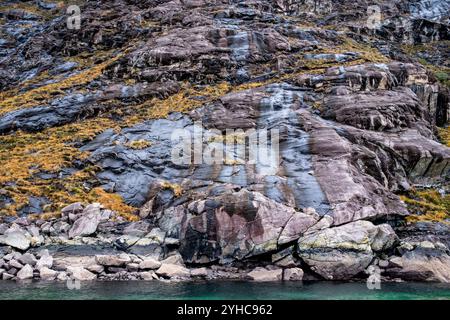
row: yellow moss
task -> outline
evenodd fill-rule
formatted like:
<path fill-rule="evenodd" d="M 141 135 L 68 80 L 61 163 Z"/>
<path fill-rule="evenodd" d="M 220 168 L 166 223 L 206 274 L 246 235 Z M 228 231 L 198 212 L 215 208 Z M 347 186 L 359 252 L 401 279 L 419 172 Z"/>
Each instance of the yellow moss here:
<path fill-rule="evenodd" d="M 446 146 L 450 147 L 450 126 L 449 126 L 445 128 L 438 128 L 439 134 L 439 136 L 443 144 L 448 145 Z"/>
<path fill-rule="evenodd" d="M 136 221 L 140 219 L 135 213 L 137 209 L 124 203 L 123 199 L 120 195 L 113 193 L 109 193 L 101 188 L 94 188 L 89 195 L 91 197 L 90 202 L 98 202 L 102 204 L 106 208 L 111 210 L 115 212 L 119 215 L 130 221 Z"/>
<path fill-rule="evenodd" d="M 57 210 L 70 203 L 79 201 L 84 202 L 85 192 L 82 182 L 93 177 L 94 171 L 90 166 L 65 179 L 43 180 L 34 176 L 39 172 L 58 173 L 63 167 L 71 167 L 74 160 L 84 160 L 89 153 L 81 152 L 73 144 L 91 139 L 106 128 L 111 127 L 111 120 L 99 117 L 81 122 L 74 123 L 59 127 L 51 128 L 35 133 L 28 133 L 19 131 L 6 136 L 0 136 L 0 188 L 6 189 L 10 197 L 14 200 L 14 204 L 0 210 L 0 213 L 13 215 L 21 208 L 28 203 L 28 196 L 48 197 L 54 204 L 53 210 Z M 83 192 L 74 192 L 78 190 L 83 190 Z"/>
<path fill-rule="evenodd" d="M 332 47 L 323 47 L 310 51 L 310 53 L 321 54 L 343 54 L 347 52 L 353 52 L 361 54 L 358 58 L 352 61 L 341 63 L 324 59 L 303 61 L 301 58 L 300 61 L 303 65 L 310 69 L 314 69 L 327 68 L 332 66 L 351 65 L 359 64 L 367 62 L 378 63 L 388 63 L 390 60 L 376 49 L 367 44 L 359 42 L 345 36 L 340 36 L 336 39 L 341 42 Z"/>
<path fill-rule="evenodd" d="M 102 114 L 93 119 L 89 119 L 44 130 L 38 133 L 16 132 L 0 137 L 0 188 L 4 189 L 12 199 L 14 203 L 0 210 L 0 214 L 15 215 L 21 208 L 27 204 L 29 196 L 46 197 L 51 201 L 52 205 L 48 208 L 48 212 L 57 212 L 62 208 L 74 202 L 96 202 L 109 201 L 114 204 L 114 208 L 122 210 L 119 214 L 129 215 L 132 210 L 119 198 L 113 196 L 113 200 L 106 198 L 111 195 L 97 190 L 95 197 L 86 186 L 86 182 L 94 186 L 98 183 L 95 176 L 96 168 L 88 167 L 68 177 L 43 180 L 35 175 L 40 172 L 59 173 L 62 168 L 73 167 L 74 160 L 84 160 L 89 154 L 80 152 L 77 146 L 82 142 L 87 142 L 105 130 L 111 128 L 118 132 L 123 128 L 128 127 L 146 120 L 167 117 L 170 112 L 187 112 L 202 105 L 213 101 L 228 93 L 260 87 L 269 83 L 296 76 L 298 73 L 281 76 L 264 82 L 249 83 L 237 86 L 233 86 L 226 82 L 215 85 L 195 87 L 186 83 L 179 92 L 166 99 L 151 99 L 139 105 L 129 105 L 121 106 L 121 102 L 112 100 L 107 102 L 109 113 Z M 72 79 L 46 89 L 50 91 L 88 82 L 92 79 L 99 76 L 106 66 L 115 60 L 113 59 L 92 68 L 76 81 Z M 23 97 L 12 96 L 5 99 L 9 101 L 10 106 L 23 107 L 18 105 L 20 100 L 28 100 Z M 167 184 L 166 187 L 172 189 L 177 197 L 183 193 L 180 186 Z M 31 90 L 35 94 L 46 94 L 42 87 L 35 91 Z M 195 96 L 200 96 L 204 99 L 191 99 Z M 303 69 L 301 73 L 307 72 Z"/>
<path fill-rule="evenodd" d="M 173 95 L 168 98 L 163 100 L 155 98 L 149 100 L 137 106 L 133 107 L 134 114 L 128 117 L 125 121 L 128 126 L 138 123 L 144 120 L 153 119 L 165 118 L 172 112 L 188 112 L 202 105 L 208 101 L 211 101 L 216 99 L 230 91 L 231 87 L 228 83 L 224 82 L 214 86 L 206 86 L 205 88 L 199 89 L 194 88 L 188 84 L 185 84 L 184 88 L 178 93 Z M 201 101 L 192 99 L 193 96 L 202 96 L 206 98 L 206 101 Z"/>
<path fill-rule="evenodd" d="M 38 215 L 39 214 L 34 214 L 28 215 L 28 218 L 32 219 L 30 220 L 40 219 L 45 220 L 49 220 L 62 217 L 60 212 L 47 212 L 49 213 L 45 213 Z"/>
<path fill-rule="evenodd" d="M 443 196 L 436 190 L 431 189 L 429 190 L 423 190 L 419 191 L 415 190 L 406 195 L 400 197 L 407 205 L 408 209 L 412 214 L 405 219 L 410 223 L 420 221 L 438 221 L 448 223 L 445 220 L 450 218 L 450 195 Z"/>
<path fill-rule="evenodd" d="M 438 51 L 446 51 L 450 50 L 450 41 L 436 41 L 424 44 L 412 45 L 402 45 L 401 47 L 403 51 L 407 54 L 416 58 L 430 73 L 434 74 L 435 78 L 442 84 L 450 88 L 450 68 L 442 65 L 435 65 L 429 62 L 421 57 L 421 53 L 424 53 Z"/>
<path fill-rule="evenodd" d="M 180 197 L 183 193 L 182 187 L 178 184 L 174 184 L 167 181 L 165 181 L 161 183 L 161 188 L 164 189 L 172 190 L 174 194 L 176 197 Z"/>
<path fill-rule="evenodd" d="M 155 28 L 160 27 L 160 23 L 159 21 L 147 20 L 143 20 L 140 22 L 140 26 L 143 28 Z"/>
<path fill-rule="evenodd" d="M 230 165 L 232 166 L 237 165 L 241 165 L 246 163 L 243 160 L 239 159 L 226 158 L 224 160 L 224 164 L 226 165 Z"/>
<path fill-rule="evenodd" d="M 89 83 L 101 76 L 106 67 L 107 67 L 121 56 L 119 55 L 111 59 L 67 78 L 58 82 L 45 85 L 11 97 L 8 97 L 0 101 L 0 115 L 19 109 L 34 107 L 50 99 L 65 93 L 64 90 L 84 85 Z"/>
<path fill-rule="evenodd" d="M 31 133 L 19 131 L 0 137 L 0 187 L 6 190 L 14 203 L 0 210 L 0 214 L 15 215 L 23 206 L 27 205 L 29 196 L 47 197 L 54 205 L 49 209 L 56 211 L 73 202 L 89 202 L 95 200 L 91 197 L 83 184 L 86 180 L 91 179 L 95 180 L 94 172 L 88 168 L 64 179 L 41 180 L 34 175 L 40 172 L 57 173 L 65 167 L 72 167 L 75 160 L 84 160 L 89 153 L 80 152 L 76 145 L 78 143 L 91 140 L 98 134 L 109 128 L 114 128 L 117 133 L 122 128 L 153 118 L 165 117 L 172 111 L 187 111 L 202 104 L 188 97 L 193 93 L 200 94 L 210 99 L 215 99 L 230 89 L 227 84 L 220 84 L 217 88 L 207 87 L 198 90 L 190 88 L 165 100 L 153 99 L 144 106 L 131 106 L 134 114 L 122 117 L 122 120 L 115 120 L 107 115 L 48 129 L 35 133 Z M 142 142 L 135 142 L 132 146 L 143 147 Z M 175 188 L 176 194 L 179 194 L 179 189 Z M 130 211 L 126 209 L 125 214 Z M 113 110 L 117 108 L 107 108 Z"/>
<path fill-rule="evenodd" d="M 342 37 L 343 44 L 337 47 L 337 53 L 343 53 L 347 51 L 359 52 L 362 56 L 360 58 L 368 62 L 381 63 L 386 63 L 390 61 L 390 60 L 376 49 L 367 44 L 361 43 L 347 37 Z"/>
<path fill-rule="evenodd" d="M 208 139 L 208 142 L 212 143 L 214 142 L 218 143 L 220 142 L 228 144 L 245 144 L 247 134 L 244 132 L 236 132 L 234 133 L 225 135 L 221 135 L 213 136 Z"/>
<path fill-rule="evenodd" d="M 406 219 L 408 223 L 423 222 L 430 222 L 428 221 L 437 222 L 443 222 L 447 224 L 450 224 L 450 223 L 444 220 L 449 218 L 449 217 L 448 213 L 441 211 L 432 211 L 422 215 L 412 215 L 407 217 Z"/>
<path fill-rule="evenodd" d="M 127 146 L 130 148 L 139 150 L 147 148 L 151 146 L 153 144 L 149 141 L 145 140 L 136 140 L 128 143 Z"/>

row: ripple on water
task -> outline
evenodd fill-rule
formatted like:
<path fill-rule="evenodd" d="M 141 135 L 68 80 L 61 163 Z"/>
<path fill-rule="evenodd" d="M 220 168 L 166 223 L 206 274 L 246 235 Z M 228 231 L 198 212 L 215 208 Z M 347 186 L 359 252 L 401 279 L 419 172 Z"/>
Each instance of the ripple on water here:
<path fill-rule="evenodd" d="M 381 290 L 369 290 L 365 283 L 323 282 L 288 282 L 262 283 L 239 281 L 218 281 L 186 282 L 171 283 L 155 281 L 146 282 L 142 281 L 100 282 L 82 283 L 80 290 L 69 290 L 65 283 L 51 283 L 39 282 L 19 283 L 7 281 L 0 281 L 0 300 L 11 299 L 17 299 L 38 300 L 42 299 L 57 300 L 71 299 L 96 300 L 108 299 L 123 300 L 193 299 L 211 300 L 226 299 L 230 300 L 237 299 L 264 299 L 275 300 L 279 299 L 296 300 L 315 300 L 319 299 L 336 300 L 405 300 L 428 299 L 450 299 L 450 285 L 435 283 L 381 283 Z"/>

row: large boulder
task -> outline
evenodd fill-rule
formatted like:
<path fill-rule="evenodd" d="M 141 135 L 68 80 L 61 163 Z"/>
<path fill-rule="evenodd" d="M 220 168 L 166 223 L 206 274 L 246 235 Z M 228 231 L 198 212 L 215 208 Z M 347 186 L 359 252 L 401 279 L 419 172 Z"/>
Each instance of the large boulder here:
<path fill-rule="evenodd" d="M 145 258 L 139 265 L 139 269 L 146 270 L 150 270 L 157 269 L 161 266 L 161 262 L 158 261 L 152 258 Z"/>
<path fill-rule="evenodd" d="M 24 264 L 28 264 L 32 266 L 35 266 L 38 260 L 36 258 L 33 254 L 26 252 L 28 253 L 25 253 L 18 259 L 20 263 Z"/>
<path fill-rule="evenodd" d="M 17 274 L 16 276 L 18 280 L 23 280 L 32 279 L 33 277 L 33 268 L 29 265 L 25 265 Z"/>
<path fill-rule="evenodd" d="M 300 268 L 288 268 L 284 270 L 283 276 L 283 280 L 288 281 L 301 281 L 303 278 L 304 273 L 302 269 Z"/>
<path fill-rule="evenodd" d="M 24 231 L 20 229 L 9 228 L 6 232 L 5 232 L 3 236 L 0 236 L 0 243 L 2 242 L 3 243 L 17 249 L 22 250 L 27 250 L 30 246 L 31 242 L 30 241 L 30 237 L 26 235 Z"/>
<path fill-rule="evenodd" d="M 443 253 L 438 254 L 429 252 L 428 253 L 415 249 L 416 250 L 409 251 L 399 257 L 391 257 L 389 260 L 389 264 L 386 270 L 385 274 L 393 278 L 400 278 L 406 281 L 425 281 L 450 283 L 450 255 Z"/>
<path fill-rule="evenodd" d="M 44 250 L 36 264 L 36 269 L 40 270 L 42 268 L 51 268 L 53 265 L 53 257 L 49 254 L 48 250 Z"/>
<path fill-rule="evenodd" d="M 226 192 L 218 196 L 192 202 L 186 206 L 178 206 L 165 210 L 162 217 L 159 221 L 159 225 L 162 230 L 166 231 L 168 236 L 178 238 L 181 244 L 179 250 L 186 262 L 206 263 L 218 260 L 222 261 L 246 258 L 277 250 L 280 246 L 298 239 L 306 230 L 317 222 L 320 217 L 314 212 L 305 213 L 276 202 L 257 192 L 250 192 L 244 189 L 238 192 Z"/>
<path fill-rule="evenodd" d="M 96 279 L 97 277 L 95 274 L 89 271 L 82 267 L 71 266 L 67 268 L 67 271 L 71 277 L 75 280 L 84 281 L 92 281 Z"/>
<path fill-rule="evenodd" d="M 47 281 L 51 281 L 55 280 L 58 275 L 58 272 L 50 269 L 46 267 L 42 267 L 39 271 L 41 280 Z"/>
<path fill-rule="evenodd" d="M 298 240 L 298 254 L 306 264 L 310 266 L 311 270 L 328 280 L 339 280 L 352 278 L 365 270 L 371 262 L 374 257 L 374 253 L 373 249 L 386 249 L 394 243 L 395 235 L 392 229 L 384 225 L 376 226 L 367 221 L 357 221 L 333 228 L 329 228 L 310 234 L 306 235 Z"/>
<path fill-rule="evenodd" d="M 186 278 L 190 277 L 190 270 L 182 266 L 174 264 L 162 264 L 161 267 L 156 270 L 156 274 L 163 277 L 168 278 Z"/>
<path fill-rule="evenodd" d="M 96 260 L 95 256 L 73 255 L 55 255 L 54 257 L 53 268 L 56 270 L 60 271 L 64 271 L 68 268 L 72 266 L 75 267 L 79 267 L 86 268 L 92 265 L 96 264 Z"/>
<path fill-rule="evenodd" d="M 98 264 L 103 266 L 114 267 L 121 267 L 125 265 L 130 262 L 131 262 L 131 259 L 127 254 L 123 253 L 122 254 L 114 255 L 98 255 L 95 257 Z"/>
<path fill-rule="evenodd" d="M 80 236 L 88 236 L 94 234 L 97 230 L 98 225 L 101 221 L 101 217 L 100 204 L 91 204 L 84 209 L 81 217 L 76 220 L 72 227 L 69 231 L 69 237 L 74 238 Z"/>
<path fill-rule="evenodd" d="M 264 268 L 258 267 L 251 271 L 251 272 L 247 273 L 247 275 L 251 280 L 260 282 L 277 281 L 281 281 L 283 277 L 283 269 L 268 270 Z"/>
<path fill-rule="evenodd" d="M 382 275 L 392 278 L 400 278 L 406 281 L 415 281 L 450 282 L 450 240 L 449 236 L 450 226 L 443 222 L 416 222 L 401 227 L 395 228 L 400 238 L 400 243 L 394 252 L 396 255 L 390 256 L 387 260 L 387 265 Z"/>

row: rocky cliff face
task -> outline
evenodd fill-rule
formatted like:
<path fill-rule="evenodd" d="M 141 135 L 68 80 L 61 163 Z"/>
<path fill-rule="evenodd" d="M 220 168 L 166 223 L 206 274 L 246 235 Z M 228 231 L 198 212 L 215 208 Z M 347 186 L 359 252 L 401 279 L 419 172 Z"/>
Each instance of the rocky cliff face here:
<path fill-rule="evenodd" d="M 449 132 L 449 1 L 379 1 L 375 7 L 366 1 L 286 0 L 247 1 L 159 0 L 120 0 L 112 1 L 3 1 L 0 13 L 0 276 L 4 279 L 75 279 L 244 278 L 257 280 L 364 279 L 378 269 L 384 279 L 424 280 L 450 282 L 450 204 L 449 194 L 450 163 Z M 279 143 L 268 143 L 268 163 L 246 161 L 253 148 L 248 133 L 265 131 L 279 134 Z M 178 144 L 173 133 L 184 132 L 194 138 L 199 129 L 203 132 L 200 143 L 184 153 L 191 161 L 176 163 L 173 156 Z M 205 150 L 222 151 L 223 159 L 209 164 L 205 159 Z M 73 25 L 80 18 L 79 28 Z"/>

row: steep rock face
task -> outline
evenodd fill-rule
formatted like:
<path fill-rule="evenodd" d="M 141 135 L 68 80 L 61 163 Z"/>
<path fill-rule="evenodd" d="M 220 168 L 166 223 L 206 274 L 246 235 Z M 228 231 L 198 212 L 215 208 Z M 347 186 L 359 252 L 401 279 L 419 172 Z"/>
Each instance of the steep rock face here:
<path fill-rule="evenodd" d="M 383 17 L 375 27 L 370 22 L 367 1 L 292 1 L 118 0 L 112 1 L 82 1 L 82 29 L 68 31 L 64 9 L 50 2 L 8 1 L 0 11 L 0 212 L 31 216 L 19 218 L 0 217 L 0 259 L 6 256 L 8 271 L 2 278 L 15 278 L 13 270 L 24 269 L 18 278 L 29 278 L 35 265 L 17 262 L 26 249 L 39 256 L 38 247 L 48 246 L 55 262 L 38 269 L 41 278 L 60 279 L 70 276 L 81 279 L 144 279 L 201 277 L 250 278 L 257 280 L 301 279 L 304 273 L 314 278 L 339 280 L 364 277 L 364 271 L 382 260 L 385 277 L 449 282 L 448 196 L 450 168 L 450 149 L 439 141 L 450 114 L 448 80 L 448 1 L 377 1 Z M 250 140 L 253 130 L 278 134 L 279 144 L 272 141 L 262 148 L 264 161 L 248 161 L 247 157 L 259 144 Z M 404 198 L 405 193 L 424 187 L 435 187 L 443 204 L 424 205 L 420 200 Z M 182 134 L 188 135 L 190 143 L 199 131 L 203 133 L 198 144 L 182 150 L 185 162 L 173 161 Z M 223 157 L 210 164 L 214 150 Z M 185 265 L 204 265 L 193 273 Z M 53 213 L 74 202 L 56 218 Z M 230 138 L 223 134 L 235 129 Z M 422 211 L 411 210 L 411 203 Z"/>

